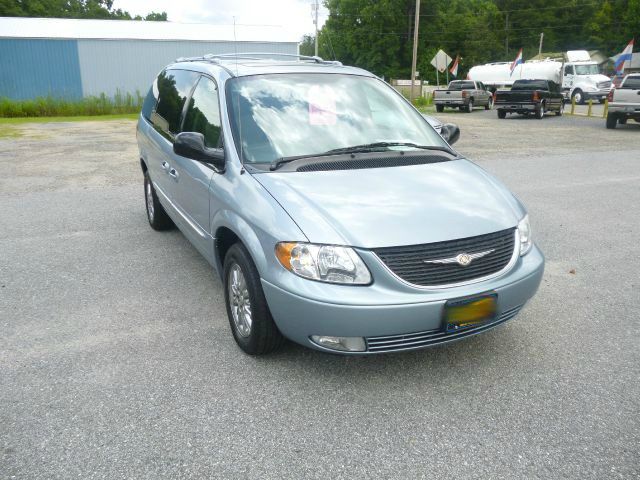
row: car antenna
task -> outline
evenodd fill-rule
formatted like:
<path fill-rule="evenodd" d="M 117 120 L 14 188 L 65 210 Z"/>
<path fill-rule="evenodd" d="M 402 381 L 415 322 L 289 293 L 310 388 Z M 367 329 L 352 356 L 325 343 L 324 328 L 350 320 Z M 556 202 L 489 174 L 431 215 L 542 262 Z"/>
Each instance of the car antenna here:
<path fill-rule="evenodd" d="M 240 143 L 240 156 L 241 166 L 240 175 L 245 173 L 243 158 L 242 127 L 242 119 L 240 114 L 239 95 L 238 91 L 237 100 L 237 114 L 239 131 Z M 238 55 L 237 48 L 236 25 L 236 19 L 233 15 L 233 23 L 234 45 L 234 49 L 236 77 L 238 76 Z"/>

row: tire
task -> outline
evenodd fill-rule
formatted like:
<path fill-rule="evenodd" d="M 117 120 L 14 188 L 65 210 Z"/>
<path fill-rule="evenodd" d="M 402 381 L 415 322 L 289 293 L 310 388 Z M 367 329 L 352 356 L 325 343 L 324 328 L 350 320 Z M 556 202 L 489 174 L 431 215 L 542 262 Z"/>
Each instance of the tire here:
<path fill-rule="evenodd" d="M 226 309 L 233 336 L 239 347 L 246 353 L 250 355 L 261 355 L 270 353 L 281 347 L 284 342 L 284 338 L 275 324 L 268 307 L 264 294 L 258 272 L 247 250 L 241 243 L 236 243 L 229 248 L 224 261 L 223 278 Z"/>
<path fill-rule="evenodd" d="M 151 227 L 155 230 L 159 231 L 168 230 L 174 227 L 174 224 L 159 201 L 159 200 L 149 176 L 148 172 L 144 172 L 144 184 L 145 202 L 147 218 Z"/>
<path fill-rule="evenodd" d="M 473 110 L 473 99 L 470 99 L 467 105 L 465 110 L 467 113 L 471 113 Z"/>
<path fill-rule="evenodd" d="M 618 123 L 622 125 L 626 125 L 627 121 L 627 118 L 625 117 L 622 117 L 618 118 Z"/>
<path fill-rule="evenodd" d="M 615 129 L 618 120 L 616 115 L 611 113 L 608 113 L 606 121 L 606 128 L 609 129 Z"/>
<path fill-rule="evenodd" d="M 499 119 L 505 119 L 506 117 L 506 112 L 502 109 L 498 109 L 497 111 L 497 115 Z"/>
<path fill-rule="evenodd" d="M 585 97 L 583 93 L 580 89 L 576 89 L 572 94 L 572 98 L 575 99 L 575 103 L 578 104 L 583 105 L 585 102 Z"/>
<path fill-rule="evenodd" d="M 543 119 L 545 114 L 544 103 L 540 103 L 537 107 L 535 111 L 535 118 L 539 119 Z"/>
<path fill-rule="evenodd" d="M 562 116 L 564 111 L 564 102 L 562 102 L 559 108 L 560 109 L 555 112 L 556 117 L 557 116 Z"/>
<path fill-rule="evenodd" d="M 485 110 L 492 110 L 493 108 L 493 101 L 492 97 L 489 97 L 489 98 L 486 105 L 485 106 Z"/>
<path fill-rule="evenodd" d="M 444 110 L 444 105 L 436 105 L 436 110 L 438 113 L 442 113 Z"/>

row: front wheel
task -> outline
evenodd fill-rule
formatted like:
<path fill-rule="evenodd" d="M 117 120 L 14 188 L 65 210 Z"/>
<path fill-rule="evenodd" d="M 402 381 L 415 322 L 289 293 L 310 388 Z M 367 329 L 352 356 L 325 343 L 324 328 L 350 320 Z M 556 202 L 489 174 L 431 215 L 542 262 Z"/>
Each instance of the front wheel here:
<path fill-rule="evenodd" d="M 148 172 L 144 172 L 144 183 L 145 203 L 147 216 L 150 226 L 155 230 L 159 231 L 171 229 L 174 225 L 172 221 L 159 201 L 152 183 L 149 176 Z"/>
<path fill-rule="evenodd" d="M 584 95 L 582 91 L 578 89 L 577 89 L 572 93 L 572 98 L 574 99 L 576 104 L 580 104 L 580 105 L 584 104 L 585 100 Z"/>
<path fill-rule="evenodd" d="M 609 129 L 615 129 L 617 124 L 618 120 L 616 115 L 611 113 L 608 113 L 606 121 L 606 128 Z"/>
<path fill-rule="evenodd" d="M 500 109 L 497 110 L 497 115 L 499 119 L 505 119 L 506 117 L 506 112 L 504 110 Z"/>
<path fill-rule="evenodd" d="M 442 113 L 444 110 L 444 105 L 437 104 L 436 106 L 436 110 L 438 113 Z"/>
<path fill-rule="evenodd" d="M 492 110 L 493 108 L 493 101 L 492 97 L 489 97 L 489 98 L 486 105 L 485 106 L 485 110 Z"/>
<path fill-rule="evenodd" d="M 225 257 L 223 273 L 225 300 L 228 318 L 235 341 L 244 352 L 250 355 L 260 355 L 272 352 L 281 347 L 284 342 L 284 338 L 275 324 L 268 307 L 261 284 L 258 272 L 249 253 L 242 244 L 236 242 L 228 251 Z"/>
<path fill-rule="evenodd" d="M 556 116 L 562 116 L 564 111 L 564 103 L 561 103 L 561 104 L 558 110 L 555 112 Z"/>
<path fill-rule="evenodd" d="M 471 113 L 473 110 L 473 101 L 474 100 L 470 99 L 466 107 L 466 111 L 467 113 Z"/>

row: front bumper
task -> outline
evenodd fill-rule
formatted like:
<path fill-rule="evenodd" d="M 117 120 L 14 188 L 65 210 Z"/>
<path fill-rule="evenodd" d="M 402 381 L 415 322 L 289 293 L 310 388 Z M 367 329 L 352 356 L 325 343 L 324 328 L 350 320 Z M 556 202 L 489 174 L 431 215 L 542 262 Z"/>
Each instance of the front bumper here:
<path fill-rule="evenodd" d="M 585 100 L 591 99 L 595 99 L 602 100 L 607 97 L 610 91 L 610 88 L 606 89 L 601 89 L 593 91 L 585 91 L 583 92 Z"/>
<path fill-rule="evenodd" d="M 316 298 L 304 297 L 263 280 L 263 289 L 273 317 L 282 334 L 296 342 L 315 349 L 339 353 L 320 346 L 310 340 L 311 335 L 321 335 L 345 337 L 364 337 L 367 344 L 366 352 L 347 352 L 358 355 L 416 349 L 460 339 L 492 328 L 514 317 L 529 299 L 535 294 L 542 278 L 544 267 L 544 257 L 535 245 L 530 253 L 519 258 L 512 269 L 499 277 L 469 285 L 433 290 L 402 286 L 392 284 L 397 280 L 384 277 L 384 269 L 372 269 L 375 281 L 373 285 L 364 287 L 326 285 L 326 298 L 318 298 L 316 288 Z M 497 292 L 498 312 L 494 321 L 481 326 L 453 333 L 445 333 L 442 323 L 444 305 L 449 300 L 487 292 Z M 400 295 L 394 294 L 401 289 L 407 290 Z"/>

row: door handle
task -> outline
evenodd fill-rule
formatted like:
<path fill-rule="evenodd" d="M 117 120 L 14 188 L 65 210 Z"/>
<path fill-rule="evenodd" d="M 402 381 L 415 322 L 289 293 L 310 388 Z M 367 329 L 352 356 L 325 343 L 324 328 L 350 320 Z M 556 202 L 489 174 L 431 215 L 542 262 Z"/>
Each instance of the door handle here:
<path fill-rule="evenodd" d="M 169 171 L 170 166 L 168 162 L 164 161 L 163 160 L 162 165 L 163 170 L 168 171 Z"/>
<path fill-rule="evenodd" d="M 168 174 L 172 177 L 177 180 L 179 176 L 178 172 L 174 169 L 176 168 L 170 168 L 168 172 Z"/>

